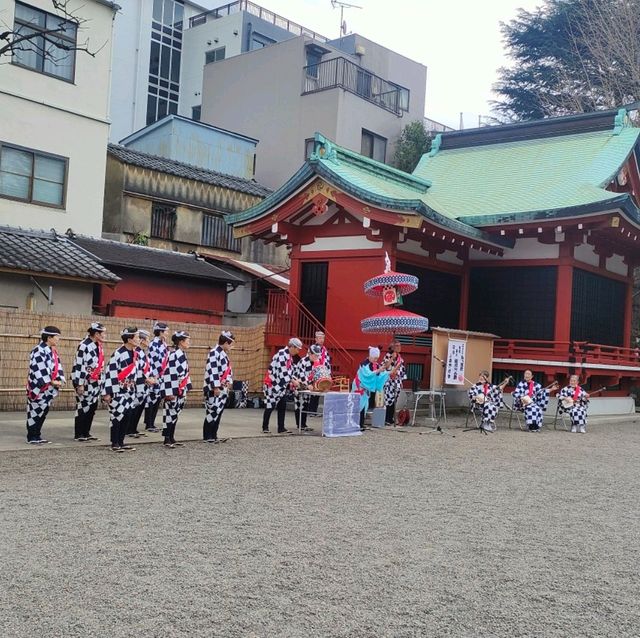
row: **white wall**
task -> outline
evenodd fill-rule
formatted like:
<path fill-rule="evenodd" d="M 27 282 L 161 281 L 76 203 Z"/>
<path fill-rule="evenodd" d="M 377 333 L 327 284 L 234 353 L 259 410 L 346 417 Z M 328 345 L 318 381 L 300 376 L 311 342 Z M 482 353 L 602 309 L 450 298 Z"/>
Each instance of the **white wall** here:
<path fill-rule="evenodd" d="M 203 71 L 205 64 L 205 52 L 224 47 L 226 59 L 240 54 L 243 34 L 242 29 L 243 17 L 241 12 L 215 20 L 209 20 L 203 24 L 186 30 L 183 35 L 183 48 L 181 62 L 181 85 L 178 114 L 188 117 L 192 116 L 192 107 L 201 105 L 202 98 Z"/>
<path fill-rule="evenodd" d="M 98 236 L 101 230 L 107 142 L 111 65 L 111 38 L 114 12 L 108 7 L 92 0 L 72 0 L 69 6 L 86 20 L 78 35 L 79 42 L 88 41 L 89 50 L 96 51 L 95 57 L 80 52 L 76 52 L 76 68 L 74 82 L 69 82 L 9 63 L 0 65 L 0 141 L 38 151 L 68 158 L 68 173 L 66 187 L 66 202 L 64 210 L 0 198 L 0 224 L 45 229 L 54 228 L 61 233 L 70 227 L 77 232 Z M 47 0 L 29 0 L 31 5 L 51 12 L 51 3 Z M 13 4 L 3 17 L 7 23 L 13 24 Z"/>

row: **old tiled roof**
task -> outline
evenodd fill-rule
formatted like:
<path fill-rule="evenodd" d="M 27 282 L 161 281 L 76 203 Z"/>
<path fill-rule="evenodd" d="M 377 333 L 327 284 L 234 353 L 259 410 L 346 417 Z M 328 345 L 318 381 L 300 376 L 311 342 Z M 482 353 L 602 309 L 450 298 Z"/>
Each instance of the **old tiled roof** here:
<path fill-rule="evenodd" d="M 201 259 L 197 259 L 195 255 L 119 242 L 76 235 L 71 239 L 74 243 L 97 258 L 101 263 L 113 267 L 118 266 L 136 270 L 150 271 L 190 278 L 205 279 L 238 284 L 244 283 L 244 279 L 205 261 Z"/>
<path fill-rule="evenodd" d="M 267 196 L 271 191 L 257 182 L 226 174 L 201 168 L 190 164 L 143 152 L 115 144 L 108 144 L 108 153 L 124 163 L 177 176 L 202 182 L 261 197 Z"/>
<path fill-rule="evenodd" d="M 34 231 L 8 227 L 0 227 L 0 269 L 35 274 L 56 276 L 96 282 L 117 283 L 120 279 L 96 260 L 64 237 L 51 232 Z"/>

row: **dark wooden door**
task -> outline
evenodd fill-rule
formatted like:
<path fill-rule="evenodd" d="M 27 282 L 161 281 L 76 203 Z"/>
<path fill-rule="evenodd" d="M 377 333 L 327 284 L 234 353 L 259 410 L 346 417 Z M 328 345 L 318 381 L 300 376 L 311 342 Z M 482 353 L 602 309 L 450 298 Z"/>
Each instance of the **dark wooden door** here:
<path fill-rule="evenodd" d="M 302 264 L 301 275 L 300 298 L 303 304 L 309 311 L 321 324 L 325 324 L 326 312 L 327 288 L 328 262 L 308 262 Z"/>

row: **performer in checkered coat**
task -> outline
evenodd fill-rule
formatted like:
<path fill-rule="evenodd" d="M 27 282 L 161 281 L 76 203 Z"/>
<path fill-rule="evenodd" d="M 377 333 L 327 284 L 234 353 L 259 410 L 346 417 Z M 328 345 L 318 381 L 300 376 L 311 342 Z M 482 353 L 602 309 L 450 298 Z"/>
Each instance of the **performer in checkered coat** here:
<path fill-rule="evenodd" d="M 93 322 L 88 329 L 88 336 L 79 344 L 71 374 L 71 378 L 76 394 L 75 432 L 74 437 L 76 441 L 99 440 L 90 433 L 93 419 L 99 402 L 103 379 L 104 359 L 103 343 L 105 336 L 105 327 L 100 322 Z"/>
<path fill-rule="evenodd" d="M 558 394 L 558 409 L 560 413 L 568 413 L 571 421 L 571 433 L 579 432 L 586 433 L 587 415 L 590 396 L 579 384 L 579 377 L 576 375 L 572 375 L 569 381 L 569 385 L 563 388 Z M 574 403 L 567 407 L 563 406 L 563 399 L 569 399 Z"/>
<path fill-rule="evenodd" d="M 549 388 L 544 388 L 538 383 L 533 380 L 533 374 L 531 370 L 525 370 L 524 375 L 524 379 L 518 383 L 513 393 L 513 405 L 514 409 L 524 412 L 525 422 L 531 432 L 538 432 L 542 426 L 544 413 L 548 407 L 549 399 Z"/>
<path fill-rule="evenodd" d="M 293 357 L 299 354 L 303 344 L 299 339 L 294 337 L 289 340 L 288 346 L 279 350 L 273 357 L 265 376 L 263 387 L 266 407 L 263 416 L 262 433 L 269 433 L 269 423 L 271 414 L 274 408 L 277 410 L 277 417 L 278 433 L 285 433 L 289 431 L 285 428 L 286 396 L 291 387 L 296 387 L 300 383 L 293 378 Z"/>
<path fill-rule="evenodd" d="M 384 367 L 388 362 L 390 365 L 390 376 L 384 387 L 384 400 L 386 408 L 385 423 L 388 425 L 393 425 L 396 405 L 397 400 L 403 387 L 403 383 L 406 378 L 406 369 L 404 360 L 401 355 L 401 345 L 399 341 L 395 340 L 390 345 L 389 350 L 382 362 Z"/>
<path fill-rule="evenodd" d="M 306 356 L 301 358 L 294 367 L 293 378 L 306 387 L 311 387 L 314 380 L 314 372 L 315 368 L 321 365 L 320 361 L 322 354 L 322 347 L 316 343 L 309 348 Z M 303 431 L 310 431 L 313 429 L 306 426 L 308 412 L 312 410 L 312 399 L 320 399 L 317 396 L 313 397 L 295 392 L 295 415 L 296 425 Z"/>
<path fill-rule="evenodd" d="M 136 348 L 137 360 L 137 372 L 135 384 L 135 399 L 131 410 L 129 416 L 127 427 L 127 435 L 137 438 L 146 435 L 146 433 L 138 431 L 138 425 L 141 417 L 146 405 L 151 389 L 156 383 L 156 378 L 151 376 L 151 368 L 150 361 L 147 350 L 149 346 L 150 333 L 142 329 L 138 331 L 140 339 L 140 345 Z"/>
<path fill-rule="evenodd" d="M 319 346 L 321 350 L 320 354 L 318 358 L 317 365 L 326 367 L 331 374 L 331 358 L 329 353 L 324 344 L 325 342 L 325 333 L 321 331 L 315 331 L 315 345 Z M 313 414 L 317 413 L 319 398 L 318 396 L 309 397 L 308 412 Z"/>
<path fill-rule="evenodd" d="M 495 419 L 502 404 L 502 390 L 507 380 L 500 385 L 494 385 L 490 383 L 490 375 L 488 371 L 484 370 L 480 372 L 477 383 L 471 387 L 468 391 L 471 409 L 481 413 L 481 423 L 480 427 L 487 432 L 492 432 L 496 430 Z"/>
<path fill-rule="evenodd" d="M 40 444 L 49 442 L 41 436 L 41 431 L 52 401 L 58 394 L 59 390 L 65 382 L 64 371 L 58 356 L 57 347 L 60 337 L 60 330 L 54 326 L 46 326 L 41 332 L 41 342 L 31 351 L 26 390 L 27 394 L 27 417 L 26 421 L 27 433 L 27 444 Z"/>
<path fill-rule="evenodd" d="M 105 374 L 103 389 L 103 402 L 108 405 L 110 416 L 110 437 L 112 450 L 118 452 L 134 450 L 133 446 L 125 445 L 124 440 L 130 416 L 136 401 L 136 381 L 139 369 L 137 347 L 138 349 L 140 340 L 137 327 L 127 327 L 120 332 L 123 343 L 111 356 Z"/>
<path fill-rule="evenodd" d="M 203 438 L 205 442 L 218 443 L 217 435 L 222 414 L 226 405 L 230 391 L 233 386 L 233 376 L 231 364 L 228 354 L 235 340 L 233 334 L 228 331 L 223 331 L 218 338 L 218 344 L 210 350 L 205 367 L 203 392 L 204 392 L 205 417 L 203 425 Z"/>
<path fill-rule="evenodd" d="M 184 406 L 186 399 L 186 395 L 192 388 L 186 351 L 190 346 L 190 335 L 185 331 L 178 331 L 171 336 L 175 348 L 169 353 L 168 363 L 162 379 L 162 395 L 164 399 L 163 426 L 164 446 L 170 448 L 185 445 L 175 440 L 175 431 L 179 415 Z"/>
<path fill-rule="evenodd" d="M 169 332 L 168 324 L 161 322 L 156 322 L 153 327 L 154 338 L 151 342 L 148 349 L 148 357 L 150 365 L 150 376 L 157 380 L 158 383 L 150 387 L 145 408 L 144 423 L 145 421 L 145 430 L 149 432 L 158 432 L 159 430 L 155 426 L 155 421 L 161 401 L 161 390 L 159 381 L 163 378 L 166 367 L 168 363 L 169 350 L 166 343 Z"/>

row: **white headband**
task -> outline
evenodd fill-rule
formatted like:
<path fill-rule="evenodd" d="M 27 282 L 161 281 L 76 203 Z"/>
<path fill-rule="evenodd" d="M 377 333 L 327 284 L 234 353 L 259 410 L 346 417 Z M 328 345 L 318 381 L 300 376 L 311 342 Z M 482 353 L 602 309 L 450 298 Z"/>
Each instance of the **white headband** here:
<path fill-rule="evenodd" d="M 121 332 L 121 336 L 126 336 L 131 337 L 135 336 L 138 332 L 137 328 L 133 328 L 127 327 L 128 328 L 124 328 Z"/>
<path fill-rule="evenodd" d="M 45 335 L 52 336 L 59 335 L 62 333 L 58 330 L 54 331 L 47 331 L 47 330 L 43 328 L 40 332 L 41 335 Z"/>
<path fill-rule="evenodd" d="M 380 349 L 376 347 L 369 347 L 369 357 L 379 357 L 380 355 Z"/>
<path fill-rule="evenodd" d="M 105 327 L 102 324 L 98 322 L 92 322 L 89 329 L 101 332 L 105 331 Z"/>
<path fill-rule="evenodd" d="M 172 337 L 175 338 L 186 338 L 190 336 L 188 332 L 184 331 L 177 331 L 173 333 Z"/>
<path fill-rule="evenodd" d="M 168 329 L 168 325 L 164 323 L 160 322 L 156 322 L 153 327 L 154 331 L 158 330 L 160 331 L 164 331 Z"/>
<path fill-rule="evenodd" d="M 222 331 L 221 334 L 221 336 L 228 340 L 232 342 L 236 341 L 235 340 L 231 332 L 229 331 Z"/>
<path fill-rule="evenodd" d="M 142 337 L 148 338 L 150 335 L 151 334 L 147 331 L 142 329 L 141 328 L 138 332 L 141 338 Z"/>
<path fill-rule="evenodd" d="M 299 349 L 303 347 L 303 345 L 300 339 L 294 337 L 289 340 L 288 345 L 290 347 L 294 347 Z"/>

